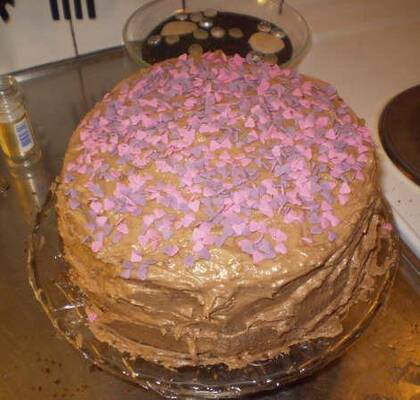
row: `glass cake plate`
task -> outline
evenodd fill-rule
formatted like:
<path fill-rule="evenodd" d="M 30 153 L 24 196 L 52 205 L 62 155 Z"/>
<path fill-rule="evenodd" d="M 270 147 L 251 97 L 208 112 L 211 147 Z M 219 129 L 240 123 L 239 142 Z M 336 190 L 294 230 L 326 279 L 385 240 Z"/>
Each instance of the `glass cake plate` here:
<path fill-rule="evenodd" d="M 135 359 L 96 339 L 88 328 L 88 321 L 84 309 L 84 300 L 82 295 L 69 279 L 68 266 L 63 260 L 61 241 L 58 232 L 54 205 L 56 200 L 51 192 L 46 203 L 39 215 L 30 240 L 28 259 L 29 280 L 37 299 L 41 304 L 55 328 L 76 348 L 88 359 L 100 368 L 122 378 L 157 392 L 168 398 L 231 398 L 283 387 L 315 372 L 343 354 L 366 328 L 386 300 L 393 282 L 398 262 L 394 264 L 384 274 L 377 277 L 375 288 L 370 292 L 366 301 L 360 302 L 353 306 L 343 321 L 344 331 L 335 338 L 313 340 L 292 347 L 288 354 L 281 354 L 274 359 L 253 363 L 242 369 L 230 370 L 223 365 L 196 367 L 188 367 L 172 370 L 139 358 Z M 394 249 L 394 245 L 384 246 L 386 252 Z"/>

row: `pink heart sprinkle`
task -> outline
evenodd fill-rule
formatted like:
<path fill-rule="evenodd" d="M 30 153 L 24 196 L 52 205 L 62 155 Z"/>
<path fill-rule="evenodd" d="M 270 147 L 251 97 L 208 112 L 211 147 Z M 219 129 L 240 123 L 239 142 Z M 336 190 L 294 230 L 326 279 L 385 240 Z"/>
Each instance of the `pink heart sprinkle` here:
<path fill-rule="evenodd" d="M 282 153 L 281 147 L 278 145 L 277 145 L 272 148 L 272 153 L 275 157 L 279 157 Z"/>
<path fill-rule="evenodd" d="M 224 148 L 230 149 L 232 147 L 231 140 L 230 142 L 229 138 L 225 138 L 222 142 L 220 146 Z"/>
<path fill-rule="evenodd" d="M 349 186 L 347 182 L 345 182 L 341 184 L 339 191 L 340 194 L 349 194 L 351 191 Z"/>
<path fill-rule="evenodd" d="M 328 124 L 328 117 L 324 116 L 323 116 L 316 118 L 316 126 L 320 128 L 323 128 L 327 126 Z"/>
<path fill-rule="evenodd" d="M 252 254 L 253 261 L 254 263 L 258 263 L 266 259 L 266 256 L 262 253 L 258 251 L 254 251 Z"/>
<path fill-rule="evenodd" d="M 216 193 L 213 190 L 207 187 L 205 187 L 203 191 L 203 195 L 206 197 L 209 197 L 214 195 Z"/>
<path fill-rule="evenodd" d="M 87 313 L 87 317 L 89 322 L 94 322 L 98 317 L 98 315 L 96 313 L 88 311 Z"/>
<path fill-rule="evenodd" d="M 261 213 L 271 218 L 274 214 L 273 210 L 269 203 L 266 201 L 262 200 L 259 204 L 258 209 Z"/>
<path fill-rule="evenodd" d="M 188 204 L 189 208 L 195 212 L 197 212 L 199 209 L 200 205 L 200 201 L 198 200 L 193 200 L 195 201 L 190 201 Z"/>
<path fill-rule="evenodd" d="M 91 246 L 92 251 L 96 253 L 100 251 L 101 250 L 103 246 L 103 242 L 98 240 L 96 241 L 94 241 Z"/>
<path fill-rule="evenodd" d="M 393 227 L 392 224 L 388 223 L 386 223 L 382 225 L 382 229 L 386 231 L 393 231 Z"/>
<path fill-rule="evenodd" d="M 286 240 L 287 239 L 287 235 L 282 231 L 278 229 L 274 228 L 270 228 L 269 231 L 269 232 L 273 238 L 276 242 L 282 242 Z"/>
<path fill-rule="evenodd" d="M 329 203 L 324 200 L 322 200 L 321 204 L 321 208 L 323 211 L 327 211 L 332 209 L 332 207 Z"/>
<path fill-rule="evenodd" d="M 362 153 L 364 154 L 362 154 L 357 157 L 357 161 L 364 163 L 367 162 L 368 158 L 366 154 Z"/>
<path fill-rule="evenodd" d="M 363 181 L 364 181 L 364 175 L 362 171 L 357 171 L 355 176 L 356 180 Z"/>
<path fill-rule="evenodd" d="M 337 226 L 340 222 L 340 219 L 334 215 L 329 211 L 325 212 L 324 212 L 322 216 L 328 219 L 333 227 Z"/>
<path fill-rule="evenodd" d="M 155 209 L 153 212 L 154 215 L 156 219 L 162 218 L 162 217 L 167 214 L 161 209 Z"/>
<path fill-rule="evenodd" d="M 332 140 L 336 139 L 337 136 L 333 129 L 328 129 L 325 135 L 328 139 Z"/>
<path fill-rule="evenodd" d="M 97 214 L 99 214 L 102 210 L 102 204 L 96 201 L 94 201 L 90 204 L 90 208 Z"/>
<path fill-rule="evenodd" d="M 114 208 L 115 204 L 114 203 L 111 199 L 107 198 L 104 201 L 104 209 L 108 211 Z"/>
<path fill-rule="evenodd" d="M 181 221 L 181 226 L 184 227 L 188 227 L 193 221 L 194 223 L 195 218 L 194 214 L 188 213 L 190 214 L 186 214 Z"/>
<path fill-rule="evenodd" d="M 266 227 L 264 223 L 253 220 L 251 220 L 249 227 L 249 228 L 251 232 L 256 232 L 265 233 L 266 231 Z"/>
<path fill-rule="evenodd" d="M 178 246 L 174 245 L 167 245 L 163 250 L 165 254 L 169 256 L 173 256 L 178 253 L 179 249 Z"/>
<path fill-rule="evenodd" d="M 248 117 L 245 122 L 244 126 L 247 128 L 254 128 L 255 126 L 255 121 L 250 117 Z"/>
<path fill-rule="evenodd" d="M 126 223 L 122 223 L 118 225 L 117 230 L 119 232 L 123 234 L 128 234 L 129 230 L 127 225 Z"/>
<path fill-rule="evenodd" d="M 246 224 L 244 223 L 237 223 L 239 224 L 234 224 L 233 223 L 232 228 L 236 234 L 236 235 L 240 235 L 244 232 L 246 228 Z"/>
<path fill-rule="evenodd" d="M 97 217 L 96 220 L 97 225 L 101 227 L 104 226 L 107 220 L 107 217 L 103 216 L 99 216 L 101 217 Z"/>
<path fill-rule="evenodd" d="M 133 262 L 141 262 L 142 260 L 142 256 L 139 254 L 134 250 L 132 250 L 131 255 L 130 261 L 131 260 Z"/>
<path fill-rule="evenodd" d="M 285 245 L 283 244 L 285 243 L 280 243 L 276 244 L 274 248 L 277 253 L 286 254 L 287 254 L 287 249 Z"/>
<path fill-rule="evenodd" d="M 306 243 L 310 244 L 314 242 L 313 241 L 311 238 L 307 237 L 302 237 L 302 240 Z"/>
<path fill-rule="evenodd" d="M 197 253 L 204 249 L 204 245 L 200 242 L 196 242 L 193 246 L 193 250 L 196 254 Z"/>
<path fill-rule="evenodd" d="M 302 97 L 303 95 L 303 93 L 301 89 L 299 88 L 297 88 L 293 90 L 292 93 L 294 96 L 298 97 Z"/>
<path fill-rule="evenodd" d="M 240 160 L 240 164 L 244 167 L 245 167 L 251 163 L 252 159 L 248 158 L 244 158 Z"/>
<path fill-rule="evenodd" d="M 156 219 L 155 215 L 151 214 L 150 214 L 143 216 L 143 221 L 146 226 L 150 226 L 155 220 Z"/>
<path fill-rule="evenodd" d="M 340 205 L 345 205 L 348 201 L 349 197 L 350 196 L 346 195 L 339 194 L 338 197 Z"/>

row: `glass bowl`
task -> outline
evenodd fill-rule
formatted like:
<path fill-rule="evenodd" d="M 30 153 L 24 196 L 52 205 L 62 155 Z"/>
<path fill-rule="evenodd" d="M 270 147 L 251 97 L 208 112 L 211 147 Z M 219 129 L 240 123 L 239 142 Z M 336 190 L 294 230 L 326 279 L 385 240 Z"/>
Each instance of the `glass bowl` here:
<path fill-rule="evenodd" d="M 280 0 L 185 0 L 185 9 L 178 7 L 179 1 L 169 0 L 152 0 L 135 11 L 128 19 L 123 30 L 123 38 L 125 46 L 131 58 L 143 67 L 150 66 L 142 57 L 142 47 L 145 40 L 154 29 L 158 25 L 168 18 L 182 11 L 189 13 L 204 10 L 210 8 L 223 12 L 229 12 L 253 16 L 270 22 L 283 30 L 289 38 L 293 48 L 291 58 L 281 66 L 294 67 L 303 59 L 310 46 L 310 29 L 304 18 L 292 7 Z"/>
<path fill-rule="evenodd" d="M 39 215 L 29 243 L 28 265 L 29 279 L 35 295 L 54 326 L 64 337 L 88 359 L 102 369 L 145 388 L 153 390 L 168 398 L 200 398 L 207 399 L 236 397 L 279 388 L 312 374 L 338 357 L 361 335 L 386 300 L 397 269 L 397 261 L 381 275 L 375 277 L 375 284 L 365 300 L 359 302 L 351 307 L 346 317 L 342 320 L 343 332 L 334 338 L 313 340 L 293 346 L 287 354 L 281 354 L 274 359 L 253 363 L 242 369 L 230 370 L 224 365 L 189 367 L 171 370 L 159 365 L 138 358 L 134 359 L 127 354 L 97 340 L 90 331 L 84 305 L 84 299 L 78 288 L 74 286 L 69 278 L 69 269 L 62 256 L 60 237 L 58 233 L 54 206 L 55 202 L 54 196 L 50 195 L 48 201 Z M 386 257 L 395 251 L 396 240 L 390 240 L 388 246 L 384 246 L 385 252 L 382 256 Z"/>

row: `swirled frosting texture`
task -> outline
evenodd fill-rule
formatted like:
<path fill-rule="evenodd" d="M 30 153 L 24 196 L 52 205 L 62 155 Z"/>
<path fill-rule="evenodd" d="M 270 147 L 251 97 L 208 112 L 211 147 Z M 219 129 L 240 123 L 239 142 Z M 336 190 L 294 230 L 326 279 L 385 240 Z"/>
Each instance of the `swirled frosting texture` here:
<path fill-rule="evenodd" d="M 331 336 L 340 331 L 339 318 L 357 296 L 376 261 L 382 218 L 376 187 L 375 161 L 369 133 L 332 87 L 275 65 L 255 63 L 237 56 L 229 58 L 219 53 L 209 53 L 197 59 L 182 57 L 156 65 L 122 82 L 85 117 L 72 137 L 66 156 L 58 192 L 59 227 L 64 241 L 66 258 L 72 266 L 74 280 L 86 294 L 90 305 L 91 328 L 98 337 L 136 355 L 171 366 L 224 362 L 233 368 L 256 359 L 270 357 L 300 341 L 319 336 Z"/>

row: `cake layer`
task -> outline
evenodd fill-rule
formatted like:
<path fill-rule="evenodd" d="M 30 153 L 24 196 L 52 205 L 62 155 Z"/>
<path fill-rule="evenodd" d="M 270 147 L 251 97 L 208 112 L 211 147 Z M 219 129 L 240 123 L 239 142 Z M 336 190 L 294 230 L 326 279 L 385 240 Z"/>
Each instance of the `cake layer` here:
<path fill-rule="evenodd" d="M 368 131 L 332 87 L 278 66 L 217 54 L 206 54 L 198 59 L 183 57 L 153 66 L 122 82 L 84 118 L 70 141 L 57 194 L 59 228 L 64 242 L 65 256 L 72 268 L 73 279 L 86 294 L 92 330 L 97 337 L 133 354 L 172 367 L 223 362 L 234 368 L 252 361 L 273 356 L 293 344 L 311 338 L 336 335 L 340 329 L 340 318 L 372 283 L 369 269 L 378 271 L 376 261 L 384 223 L 376 183 L 375 158 Z"/>

